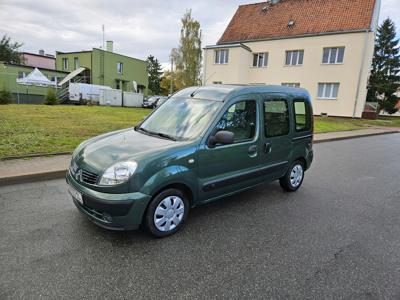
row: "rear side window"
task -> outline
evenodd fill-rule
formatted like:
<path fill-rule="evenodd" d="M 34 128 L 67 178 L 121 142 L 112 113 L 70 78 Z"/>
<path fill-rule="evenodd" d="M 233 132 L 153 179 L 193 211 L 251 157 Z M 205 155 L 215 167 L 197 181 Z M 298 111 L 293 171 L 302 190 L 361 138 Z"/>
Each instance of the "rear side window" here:
<path fill-rule="evenodd" d="M 236 143 L 245 141 L 253 139 L 255 135 L 256 129 L 256 102 L 253 100 L 248 100 L 244 101 L 238 102 L 230 106 L 216 126 L 216 131 L 225 130 L 230 131 L 234 133 L 234 142 Z"/>
<path fill-rule="evenodd" d="M 295 99 L 294 102 L 295 124 L 295 128 L 296 132 L 311 131 L 311 121 L 312 123 L 311 116 L 311 112 L 309 102 L 304 99 Z"/>
<path fill-rule="evenodd" d="M 264 119 L 265 137 L 272 137 L 281 136 L 289 134 L 290 125 L 289 118 L 288 102 L 284 99 L 273 99 L 264 101 Z"/>

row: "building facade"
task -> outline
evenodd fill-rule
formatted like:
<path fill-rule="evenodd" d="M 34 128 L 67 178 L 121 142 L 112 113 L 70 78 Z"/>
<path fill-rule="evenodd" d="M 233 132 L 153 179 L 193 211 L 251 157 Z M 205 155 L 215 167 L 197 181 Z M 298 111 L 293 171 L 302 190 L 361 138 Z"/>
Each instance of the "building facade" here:
<path fill-rule="evenodd" d="M 44 97 L 47 93 L 48 87 L 37 86 L 31 85 L 22 85 L 17 83 L 17 79 L 20 79 L 25 77 L 35 69 L 35 67 L 24 65 L 7 64 L 7 63 L 0 62 L 0 90 L 5 89 L 11 93 L 14 103 L 21 103 L 36 104 L 43 103 Z M 55 82 L 55 83 L 59 82 L 67 76 L 68 72 L 59 71 L 52 69 L 40 68 L 39 70 L 51 81 Z"/>
<path fill-rule="evenodd" d="M 240 6 L 217 44 L 205 48 L 204 59 L 203 80 L 204 84 L 264 84 L 285 85 L 305 88 L 311 93 L 315 114 L 350 117 L 361 117 L 366 98 L 367 83 L 373 56 L 375 32 L 377 25 L 380 4 L 378 0 L 275 0 L 265 2 Z"/>
<path fill-rule="evenodd" d="M 112 50 L 112 45 L 109 41 L 107 51 L 95 48 L 90 51 L 70 52 L 56 52 L 56 69 L 68 72 L 71 72 L 82 67 L 86 69 L 83 73 L 84 82 L 97 85 L 104 85 L 116 89 L 120 89 L 124 91 L 134 91 L 134 81 L 136 82 L 138 91 L 146 94 L 148 85 L 147 62 L 143 60 L 138 59 L 115 53 Z"/>
<path fill-rule="evenodd" d="M 45 54 L 44 50 L 40 50 L 38 54 L 35 53 L 23 52 L 21 54 L 23 60 L 23 64 L 27 66 L 40 68 L 49 69 L 55 70 L 55 56 L 50 54 Z"/>

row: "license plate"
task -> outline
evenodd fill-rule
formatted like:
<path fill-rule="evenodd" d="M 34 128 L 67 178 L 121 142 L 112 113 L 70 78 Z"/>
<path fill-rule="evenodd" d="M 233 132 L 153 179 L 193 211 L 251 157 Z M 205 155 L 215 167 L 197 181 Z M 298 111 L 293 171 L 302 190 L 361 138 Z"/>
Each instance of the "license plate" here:
<path fill-rule="evenodd" d="M 83 205 L 83 203 L 82 194 L 79 192 L 74 188 L 70 186 L 68 186 L 68 190 L 71 196 L 76 200 L 82 205 Z"/>

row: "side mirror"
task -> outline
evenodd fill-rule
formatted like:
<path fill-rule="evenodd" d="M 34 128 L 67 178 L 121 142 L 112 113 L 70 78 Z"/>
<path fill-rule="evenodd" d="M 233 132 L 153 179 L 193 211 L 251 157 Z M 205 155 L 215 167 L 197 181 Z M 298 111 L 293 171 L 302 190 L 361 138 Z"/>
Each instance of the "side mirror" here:
<path fill-rule="evenodd" d="M 211 148 L 215 147 L 216 144 L 223 144 L 221 145 L 232 144 L 234 141 L 234 133 L 230 131 L 218 131 L 214 136 L 210 136 L 209 140 L 208 141 L 208 146 Z"/>

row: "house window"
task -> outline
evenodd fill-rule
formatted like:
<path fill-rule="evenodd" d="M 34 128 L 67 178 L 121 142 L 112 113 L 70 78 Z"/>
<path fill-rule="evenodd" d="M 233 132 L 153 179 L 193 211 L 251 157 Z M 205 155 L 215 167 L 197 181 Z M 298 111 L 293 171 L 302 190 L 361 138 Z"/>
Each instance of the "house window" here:
<path fill-rule="evenodd" d="M 121 62 L 117 62 L 117 72 L 118 74 L 122 74 L 123 72 L 123 63 Z"/>
<path fill-rule="evenodd" d="M 339 87 L 339 83 L 318 83 L 318 98 L 321 99 L 337 99 Z"/>
<path fill-rule="evenodd" d="M 271 100 L 264 101 L 264 116 L 265 136 L 270 137 L 281 136 L 289 134 L 290 125 L 289 118 L 289 114 L 288 103 L 286 99 L 275 99 Z"/>
<path fill-rule="evenodd" d="M 323 51 L 323 56 L 322 63 L 325 64 L 339 64 L 343 63 L 345 47 L 332 47 L 330 48 L 324 48 Z"/>
<path fill-rule="evenodd" d="M 215 50 L 215 59 L 214 63 L 217 64 L 227 64 L 228 62 L 229 54 L 229 50 Z"/>
<path fill-rule="evenodd" d="M 68 70 L 69 66 L 68 65 L 68 58 L 62 58 L 62 66 L 63 70 Z"/>
<path fill-rule="evenodd" d="M 304 50 L 295 50 L 291 51 L 286 51 L 286 54 L 285 65 L 290 66 L 302 65 L 303 64 Z"/>
<path fill-rule="evenodd" d="M 79 62 L 79 58 L 78 57 L 74 57 L 74 64 L 75 70 L 79 68 L 80 66 Z"/>
<path fill-rule="evenodd" d="M 21 79 L 26 77 L 26 73 L 24 72 L 19 71 L 18 74 L 18 79 Z"/>
<path fill-rule="evenodd" d="M 300 83 L 283 83 L 280 85 L 290 87 L 296 87 L 296 88 L 300 87 Z"/>
<path fill-rule="evenodd" d="M 309 102 L 304 99 L 299 98 L 301 99 L 294 99 L 294 103 L 295 121 L 295 128 L 296 132 L 309 131 L 311 130 L 312 125 L 311 115 L 311 111 Z"/>
<path fill-rule="evenodd" d="M 265 53 L 257 53 L 253 55 L 253 67 L 266 67 L 268 63 L 268 54 L 267 52 Z"/>
<path fill-rule="evenodd" d="M 222 81 L 213 81 L 213 84 L 222 84 Z"/>

